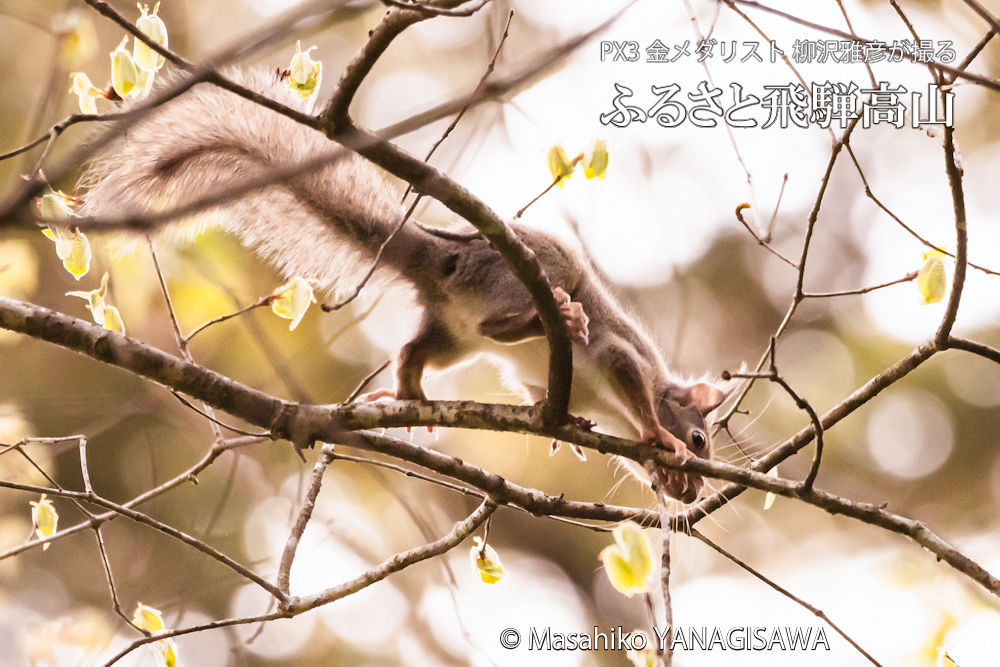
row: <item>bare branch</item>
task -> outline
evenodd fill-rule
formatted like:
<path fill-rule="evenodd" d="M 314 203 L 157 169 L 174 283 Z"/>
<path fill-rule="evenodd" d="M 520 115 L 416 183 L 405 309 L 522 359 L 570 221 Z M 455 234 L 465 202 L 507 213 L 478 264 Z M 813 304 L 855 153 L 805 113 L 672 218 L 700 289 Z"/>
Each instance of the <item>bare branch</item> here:
<path fill-rule="evenodd" d="M 288 617 L 287 613 L 280 611 L 259 616 L 234 618 L 211 622 L 196 626 L 172 630 L 161 631 L 153 635 L 136 640 L 122 650 L 105 663 L 102 667 L 110 667 L 139 647 L 169 638 L 215 629 L 240 625 L 262 623 Z"/>
<path fill-rule="evenodd" d="M 396 555 L 374 568 L 354 579 L 314 595 L 291 598 L 284 606 L 288 613 L 297 614 L 348 596 L 414 564 L 442 554 L 457 546 L 489 518 L 497 508 L 497 504 L 489 499 L 485 499 L 476 511 L 463 521 L 456 523 L 451 532 L 439 540 Z"/>
<path fill-rule="evenodd" d="M 438 16 L 459 17 L 467 17 L 475 14 L 491 0 L 467 0 L 467 7 L 460 6 L 454 9 L 450 9 L 436 6 L 429 3 L 406 0 L 379 0 L 384 4 L 391 7 L 415 11 L 430 17 Z"/>
<path fill-rule="evenodd" d="M 343 404 L 348 404 L 353 403 L 369 383 L 380 373 L 390 366 L 393 360 L 390 357 L 377 368 L 368 374 L 357 386 L 345 400 Z"/>
<path fill-rule="evenodd" d="M 205 543 L 173 527 L 156 520 L 140 512 L 112 502 L 93 493 L 77 492 L 56 488 L 48 488 L 22 484 L 0 480 L 0 488 L 7 488 L 36 493 L 43 493 L 89 503 L 102 507 L 141 524 L 148 526 L 188 545 L 226 566 L 241 576 L 256 584 L 280 600 L 285 597 L 278 588 L 246 567 Z"/>
<path fill-rule="evenodd" d="M 0 162 L 24 153 L 41 144 L 47 142 L 50 144 L 68 128 L 73 125 L 83 122 L 91 122 L 119 120 L 128 114 L 118 113 L 110 113 L 102 115 L 82 114 L 74 114 L 54 125 L 42 136 L 19 148 L 0 155 Z"/>
<path fill-rule="evenodd" d="M 852 295 L 862 295 L 877 290 L 907 282 L 911 282 L 917 278 L 918 272 L 912 272 L 901 278 L 872 286 L 851 290 L 833 292 L 815 293 L 803 292 L 803 298 L 828 298 Z"/>
<path fill-rule="evenodd" d="M 794 269 L 798 270 L 798 265 L 781 254 L 776 250 L 766 241 L 758 235 L 746 221 L 743 216 L 742 211 L 752 205 L 748 203 L 740 203 L 735 210 L 735 214 L 737 219 L 754 238 L 758 244 L 766 249 L 775 256 Z M 775 214 L 778 212 L 776 208 Z"/>
<path fill-rule="evenodd" d="M 1000 351 L 984 344 L 958 337 L 950 336 L 948 340 L 948 347 L 962 350 L 970 352 L 991 360 L 1000 364 Z"/>
<path fill-rule="evenodd" d="M 946 346 L 957 315 L 966 276 L 967 252 L 968 239 L 966 215 L 962 177 L 963 171 L 956 159 L 957 148 L 954 142 L 954 128 L 946 125 L 944 133 L 945 166 L 952 195 L 956 230 L 956 242 L 955 265 L 949 299 L 942 321 L 935 336 L 935 342 L 940 347 Z"/>
<path fill-rule="evenodd" d="M 829 618 L 824 612 L 798 597 L 774 582 L 711 540 L 695 529 L 691 529 L 690 535 L 699 540 L 782 595 L 808 610 L 827 624 L 868 660 L 874 665 L 881 667 L 879 663 L 853 639 Z"/>
<path fill-rule="evenodd" d="M 755 0 L 718 0 L 730 5 L 736 3 L 754 8 L 783 18 L 797 24 L 825 33 L 837 36 L 843 39 L 856 41 L 865 44 L 874 44 L 875 40 L 867 39 L 852 33 L 843 31 L 812 22 L 780 10 L 775 9 L 760 3 Z M 934 63 L 933 67 L 938 70 L 981 85 L 995 91 L 1000 91 L 1000 81 L 977 75 L 940 63 Z M 915 55 L 904 52 L 903 57 L 912 62 L 916 62 Z"/>
<path fill-rule="evenodd" d="M 822 422 L 813 408 L 808 402 L 797 394 L 778 372 L 776 364 L 776 356 L 775 351 L 776 339 L 772 336 L 769 349 L 770 365 L 770 370 L 767 374 L 757 373 L 741 373 L 731 374 L 727 372 L 723 372 L 723 379 L 727 380 L 733 377 L 752 378 L 764 378 L 779 385 L 793 400 L 798 408 L 806 412 L 812 422 L 816 444 L 816 452 L 809 473 L 802 483 L 801 490 L 806 491 L 811 489 L 818 473 L 823 453 L 823 427 Z"/>
<path fill-rule="evenodd" d="M 278 587 L 284 595 L 289 595 L 290 581 L 290 573 L 298 546 L 302 536 L 311 518 L 322 483 L 322 478 L 333 458 L 333 451 L 324 447 L 319 453 L 315 462 L 310 482 L 302 501 L 300 509 L 285 545 L 280 561 L 277 578 Z"/>
<path fill-rule="evenodd" d="M 222 454 L 230 450 L 262 442 L 263 438 L 249 438 L 245 437 L 224 441 L 221 445 L 217 444 L 213 445 L 205 456 L 193 466 L 179 475 L 123 504 L 127 508 L 136 507 L 185 483 L 197 483 L 197 475 L 209 466 Z M 90 515 L 90 520 L 61 529 L 49 537 L 31 540 L 8 550 L 0 554 L 0 561 L 10 558 L 30 549 L 76 534 L 84 530 L 99 526 L 120 516 L 114 510 L 98 515 Z M 60 441 L 65 439 L 57 438 L 51 440 Z M 74 440 L 79 436 L 70 436 Z"/>

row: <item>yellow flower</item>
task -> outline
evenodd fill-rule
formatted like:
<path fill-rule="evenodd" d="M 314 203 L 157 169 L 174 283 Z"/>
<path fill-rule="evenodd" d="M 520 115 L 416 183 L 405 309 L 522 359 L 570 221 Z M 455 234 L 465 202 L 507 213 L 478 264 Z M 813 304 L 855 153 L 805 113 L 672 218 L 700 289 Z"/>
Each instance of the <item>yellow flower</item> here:
<path fill-rule="evenodd" d="M 104 326 L 107 306 L 104 299 L 106 294 L 109 275 L 106 271 L 102 278 L 100 288 L 88 291 L 75 291 L 67 292 L 66 295 L 82 298 L 88 301 L 86 308 L 91 311 L 95 322 L 100 325 Z"/>
<path fill-rule="evenodd" d="M 78 95 L 79 106 L 82 113 L 96 115 L 97 111 L 95 99 L 104 95 L 102 91 L 93 86 L 87 74 L 80 72 L 75 72 L 70 75 L 72 79 L 72 87 L 69 91 Z"/>
<path fill-rule="evenodd" d="M 603 181 L 605 176 L 609 159 L 607 142 L 595 136 L 583 155 L 582 165 L 587 179 L 591 179 L 596 177 Z"/>
<path fill-rule="evenodd" d="M 173 638 L 167 638 L 156 642 L 151 645 L 154 650 L 163 663 L 164 667 L 176 667 L 176 660 L 177 648 Z"/>
<path fill-rule="evenodd" d="M 137 70 L 137 79 L 136 84 L 131 93 L 132 97 L 138 99 L 145 99 L 148 95 L 153 85 L 157 71 L 149 71 L 139 68 Z"/>
<path fill-rule="evenodd" d="M 40 216 L 45 220 L 56 221 L 64 221 L 77 215 L 73 209 L 75 200 L 61 191 L 51 191 L 47 194 L 43 195 L 38 199 L 37 204 Z"/>
<path fill-rule="evenodd" d="M 547 158 L 548 168 L 552 176 L 558 187 L 563 188 L 566 182 L 571 177 L 574 168 L 565 151 L 560 145 L 554 145 L 548 151 Z"/>
<path fill-rule="evenodd" d="M 133 625 L 152 634 L 166 630 L 161 611 L 145 605 L 139 602 L 133 616 Z M 176 645 L 171 637 L 155 642 L 151 645 L 165 667 L 176 667 Z"/>
<path fill-rule="evenodd" d="M 301 43 L 296 41 L 296 53 L 292 58 L 289 69 L 290 75 L 290 88 L 294 89 L 304 98 L 308 97 L 316 92 L 320 85 L 322 76 L 321 67 L 322 63 L 315 61 L 310 57 L 309 52 L 318 47 L 312 46 L 305 52 L 301 52 Z"/>
<path fill-rule="evenodd" d="M 470 558 L 474 572 L 478 572 L 483 582 L 490 584 L 494 584 L 507 574 L 502 566 L 498 553 L 488 544 L 484 544 L 482 538 L 477 536 L 473 538 L 474 542 L 474 546 L 470 549 Z"/>
<path fill-rule="evenodd" d="M 139 602 L 133 616 L 133 624 L 140 629 L 153 633 L 161 631 L 165 629 L 162 614 L 159 610 L 145 605 Z"/>
<path fill-rule="evenodd" d="M 943 253 L 933 249 L 923 253 L 923 263 L 918 273 L 917 280 L 917 285 L 921 298 L 921 303 L 925 305 L 939 302 L 945 294 L 947 283 L 943 258 Z"/>
<path fill-rule="evenodd" d="M 140 4 L 139 7 L 142 13 L 135 25 L 154 42 L 163 47 L 168 47 L 168 36 L 165 24 L 157 15 L 160 4 L 158 1 L 153 9 L 153 13 L 149 15 L 149 7 Z M 135 39 L 133 51 L 133 60 L 137 67 L 148 72 L 154 72 L 160 69 L 165 63 L 165 57 L 156 52 L 139 39 Z"/>
<path fill-rule="evenodd" d="M 131 54 L 124 48 L 128 40 L 126 36 L 116 50 L 111 53 L 112 67 L 112 84 L 115 91 L 123 98 L 127 97 L 133 90 L 139 81 L 139 72 Z"/>
<path fill-rule="evenodd" d="M 52 535 L 57 531 L 58 515 L 50 500 L 47 499 L 46 494 L 42 494 L 39 501 L 30 501 L 32 521 L 36 536 L 41 539 Z M 43 550 L 47 550 L 51 543 L 47 543 L 43 545 Z"/>
<path fill-rule="evenodd" d="M 603 564 L 610 581 L 615 588 L 628 597 L 648 591 L 646 581 L 652 569 L 651 546 L 647 536 L 636 523 L 629 521 L 618 525 L 613 532 L 616 544 L 603 549 L 599 557 Z"/>
<path fill-rule="evenodd" d="M 277 289 L 273 294 L 274 299 L 271 303 L 272 311 L 280 317 L 292 320 L 288 330 L 293 331 L 298 325 L 311 304 L 317 302 L 311 287 L 302 277 L 295 277 L 288 283 Z"/>
<path fill-rule="evenodd" d="M 41 231 L 46 237 L 55 242 L 58 257 L 62 260 L 65 268 L 78 280 L 89 271 L 90 262 L 92 258 L 92 252 L 86 236 L 81 232 L 74 232 L 57 225 L 50 225 Z M 63 192 L 53 192 L 42 196 L 39 200 L 38 206 L 41 217 L 47 220 L 64 220 L 76 215 L 70 206 L 70 199 Z"/>

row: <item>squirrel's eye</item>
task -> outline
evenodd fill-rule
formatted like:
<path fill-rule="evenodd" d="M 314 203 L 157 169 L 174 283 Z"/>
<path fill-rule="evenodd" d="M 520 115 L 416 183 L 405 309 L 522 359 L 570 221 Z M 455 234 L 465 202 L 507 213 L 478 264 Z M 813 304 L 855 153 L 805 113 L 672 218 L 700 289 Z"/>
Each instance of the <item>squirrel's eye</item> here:
<path fill-rule="evenodd" d="M 697 449 L 702 449 L 705 447 L 707 440 L 705 434 L 700 431 L 693 431 L 691 435 L 692 445 Z"/>

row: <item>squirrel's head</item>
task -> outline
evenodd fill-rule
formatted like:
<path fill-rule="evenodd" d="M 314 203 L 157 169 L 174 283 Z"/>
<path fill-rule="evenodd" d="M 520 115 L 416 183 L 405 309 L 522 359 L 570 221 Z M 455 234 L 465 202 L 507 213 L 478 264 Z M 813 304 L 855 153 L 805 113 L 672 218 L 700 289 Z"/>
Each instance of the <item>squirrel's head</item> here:
<path fill-rule="evenodd" d="M 699 382 L 689 385 L 671 385 L 661 393 L 658 403 L 658 416 L 661 425 L 674 436 L 684 442 L 689 452 L 703 459 L 710 460 L 713 454 L 712 445 L 706 422 L 707 415 L 716 409 L 725 399 L 727 394 L 717 386 L 704 382 Z M 671 497 L 685 503 L 691 503 L 697 500 L 705 482 L 700 475 L 667 469 L 661 476 L 665 482 L 664 492 Z"/>

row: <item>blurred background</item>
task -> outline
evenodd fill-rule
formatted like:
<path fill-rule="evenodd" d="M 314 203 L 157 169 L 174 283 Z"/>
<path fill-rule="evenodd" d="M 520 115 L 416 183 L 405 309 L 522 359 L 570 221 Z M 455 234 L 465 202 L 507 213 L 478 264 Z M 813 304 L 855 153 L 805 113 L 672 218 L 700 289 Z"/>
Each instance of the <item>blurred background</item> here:
<path fill-rule="evenodd" d="M 732 130 L 743 168 L 726 127 L 603 126 L 598 117 L 614 110 L 615 82 L 633 89 L 638 107 L 652 106 L 650 86 L 677 83 L 688 93 L 709 76 L 694 56 L 666 65 L 601 60 L 599 39 L 586 44 L 557 71 L 502 104 L 488 103 L 469 112 L 432 161 L 508 218 L 550 184 L 544 153 L 557 142 L 573 157 L 597 134 L 611 142 L 611 162 L 604 182 L 576 177 L 526 210 L 524 221 L 583 247 L 622 302 L 645 322 L 678 373 L 696 376 L 756 364 L 792 299 L 796 272 L 756 244 L 732 215 L 740 202 L 754 203 L 753 224 L 768 224 L 788 175 L 774 223 L 774 248 L 798 260 L 804 229 L 830 155 L 831 137 L 822 128 Z M 612 590 L 596 557 L 612 536 L 501 508 L 489 534 L 510 576 L 488 587 L 470 570 L 466 545 L 302 618 L 178 638 L 181 665 L 628 665 L 623 652 L 507 651 L 498 644 L 501 629 L 549 628 L 564 633 L 649 626 L 644 604 Z M 998 601 L 902 538 L 780 498 L 766 513 L 763 494 L 751 491 L 697 525 L 711 538 L 830 616 L 884 665 L 934 665 L 943 646 L 961 667 L 995 665 Z M 1000 575 L 1000 366 L 960 351 L 936 356 L 827 433 L 820 488 L 919 520 L 995 574 Z M 31 436 L 87 435 L 93 487 L 108 499 L 123 502 L 187 470 L 212 446 L 208 423 L 159 387 L 45 343 L 0 331 L 0 444 Z M 474 17 L 432 19 L 405 32 L 379 61 L 352 108 L 360 123 L 376 129 L 472 90 L 488 65 L 511 6 L 517 11 L 496 68 L 499 75 L 535 61 L 545 50 L 604 21 L 624 3 L 589 0 L 495 0 Z M 365 292 L 352 306 L 328 315 L 313 308 L 295 331 L 264 308 L 206 330 L 191 345 L 195 361 L 251 386 L 290 399 L 337 403 L 406 341 L 416 315 L 405 302 Z M 95 538 L 87 531 L 0 562 L 0 665 L 97 665 L 135 638 L 112 610 Z M 331 467 L 292 576 L 293 593 L 311 592 L 354 576 L 393 554 L 442 535 L 475 507 L 472 500 L 389 471 L 339 460 Z M 912 281 L 866 295 L 805 301 L 776 349 L 781 374 L 822 413 L 933 334 L 945 304 L 923 305 Z M 78 108 L 68 73 L 84 70 L 99 88 L 109 80 L 109 55 L 125 33 L 78 2 L 0 0 L 0 153 L 24 144 Z M 309 472 L 285 443 L 267 443 L 226 454 L 189 484 L 143 505 L 143 511 L 207 542 L 272 577 Z M 105 270 L 129 335 L 174 354 L 178 351 L 147 248 L 119 255 L 114 239 L 93 238 L 94 264 L 79 283 L 63 270 L 50 242 L 32 228 L 0 235 L 0 293 L 87 319 L 83 301 L 63 296 L 69 290 L 94 289 Z M 162 610 L 169 627 L 268 611 L 265 594 L 199 553 L 120 518 L 103 529 L 122 604 L 128 614 L 138 601 Z M 811 292 L 846 290 L 895 280 L 921 267 L 923 247 L 867 198 L 857 171 L 845 153 L 834 170 L 813 239 L 804 286 Z M 411 437 L 523 485 L 575 499 L 652 507 L 655 501 L 611 461 L 593 452 L 581 463 L 565 448 L 550 458 L 548 441 L 521 436 L 445 430 Z M 851 142 L 873 193 L 921 236 L 954 251 L 954 222 L 939 134 L 907 126 L 857 129 Z M 674 620 L 683 626 L 818 626 L 818 620 L 692 539 L 674 538 Z M 207 232 L 190 245 L 157 247 L 182 331 L 251 303 L 281 285 L 282 278 L 221 232 Z M 971 261 L 1000 270 L 999 97 L 961 81 L 954 88 L 956 137 L 964 167 Z M 164 0 L 159 10 L 174 50 L 196 61 L 294 6 L 286 0 Z M 240 66 L 287 67 L 299 38 L 324 65 L 323 100 L 385 10 L 377 2 L 356 2 L 326 25 L 288 35 Z M 739 446 L 722 432 L 715 440 L 720 457 L 738 465 L 775 447 L 809 422 L 784 393 L 761 382 L 731 425 Z M 640 0 L 602 38 L 671 45 L 698 41 L 685 3 Z M 961 0 L 901 3 L 922 39 L 952 40 L 960 61 L 988 30 Z M 869 663 L 829 629 L 830 652 L 680 652 L 676 665 L 860 665 Z M 1000 346 L 1000 278 L 970 269 L 955 332 Z M 516 402 L 489 365 L 476 365 L 426 381 L 432 398 Z M 728 107 L 730 81 L 761 97 L 765 86 L 791 84 L 795 76 L 760 47 L 765 62 L 706 61 Z M 886 41 L 911 37 L 887 2 L 844 0 L 856 34 Z M 707 0 L 690 0 L 702 33 L 726 42 L 765 41 L 740 16 Z M 32 533 L 28 493 L 0 492 L 0 552 L 16 547 Z M 82 489 L 77 448 L 31 445 L 30 456 L 66 487 Z M 800 64 L 806 81 L 871 84 L 862 64 Z M 788 55 L 796 39 L 828 39 L 778 17 L 746 11 Z M 916 64 L 878 63 L 875 77 L 910 90 L 927 91 L 929 72 Z M 845 28 L 837 1 L 770 4 L 826 26 Z M 64 54 L 52 26 L 79 9 L 94 41 Z M 0 197 L 9 195 L 38 158 L 38 150 L 0 163 Z M 36 484 L 45 482 L 21 457 L 0 456 L 0 479 Z M 447 119 L 397 140 L 421 156 L 443 132 Z M 56 143 L 51 162 L 86 140 L 91 128 L 77 124 Z M 1000 77 L 997 44 L 990 43 L 969 70 Z M 813 451 L 809 448 L 779 467 L 782 478 L 804 477 Z M 455 224 L 455 215 L 433 203 L 416 216 L 430 224 Z M 73 505 L 56 500 L 63 527 L 82 519 Z M 156 665 L 153 653 L 142 649 L 120 664 Z M 133 19 L 139 14 L 130 1 L 109 3 Z M 74 177 L 53 185 L 73 194 Z M 391 386 L 386 371 L 371 386 Z"/>

